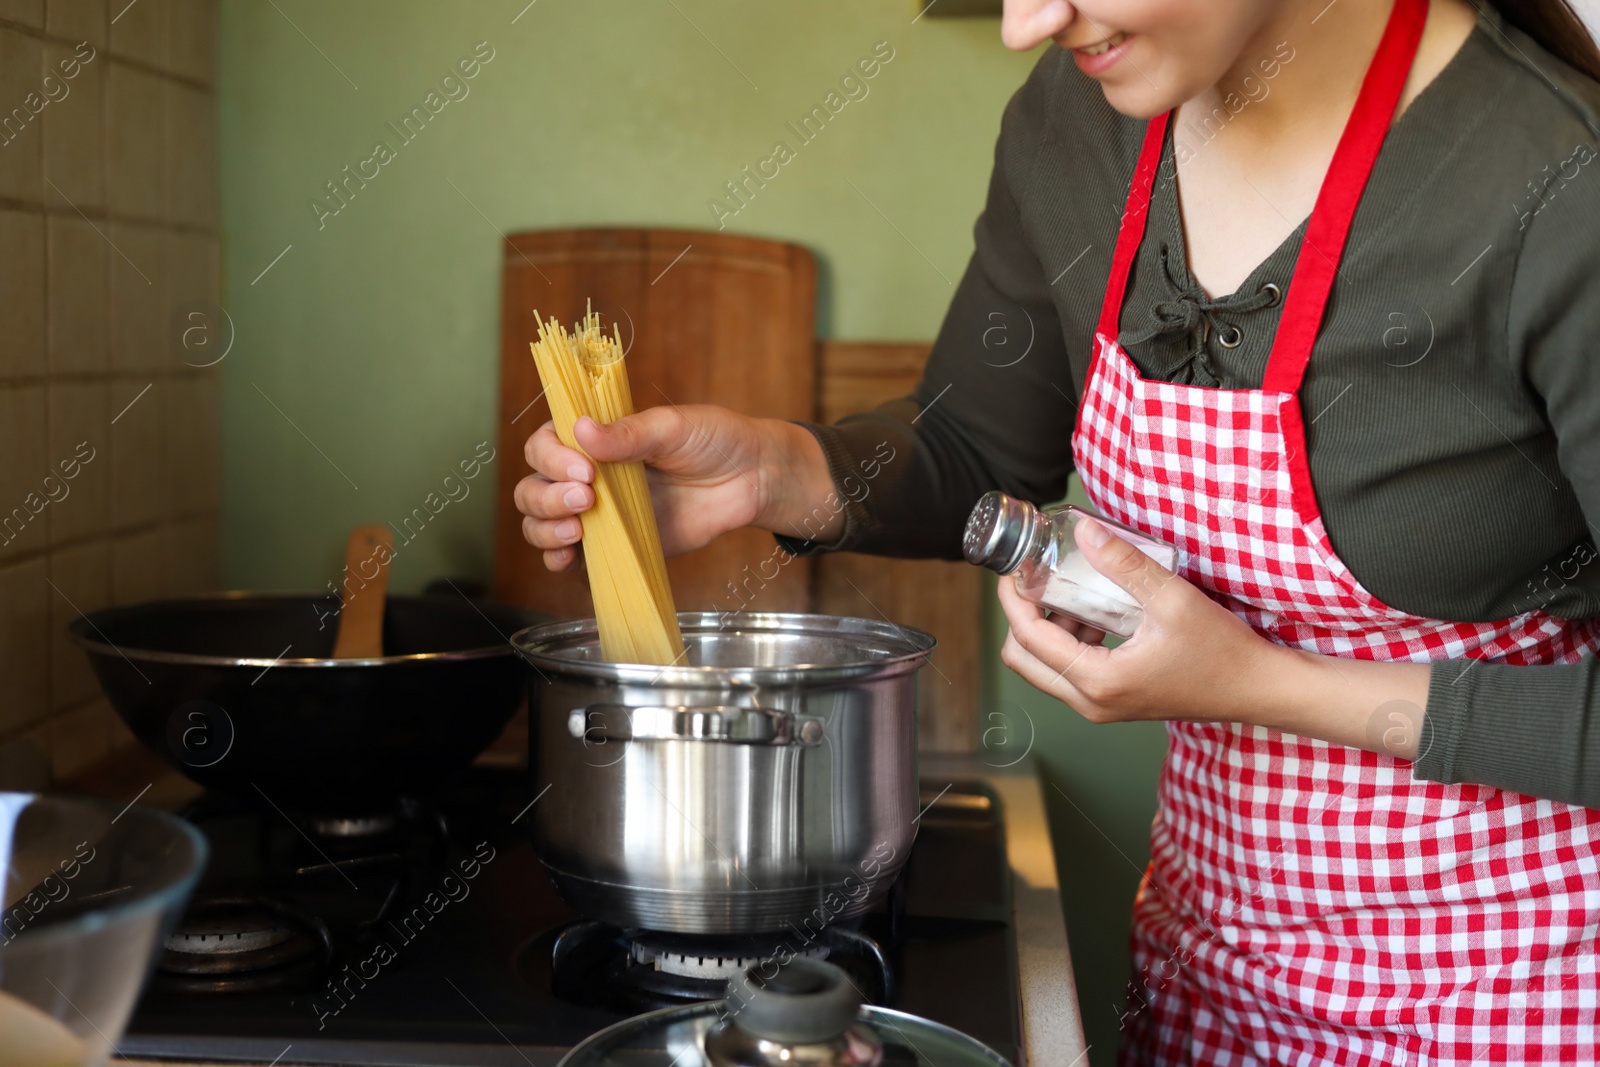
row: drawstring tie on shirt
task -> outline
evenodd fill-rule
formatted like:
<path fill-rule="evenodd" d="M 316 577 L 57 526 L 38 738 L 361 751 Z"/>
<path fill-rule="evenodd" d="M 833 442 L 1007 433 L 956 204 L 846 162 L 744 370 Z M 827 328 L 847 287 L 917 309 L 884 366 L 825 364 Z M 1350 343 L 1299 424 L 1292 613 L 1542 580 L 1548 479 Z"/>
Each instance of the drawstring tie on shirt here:
<path fill-rule="evenodd" d="M 1162 244 L 1160 253 L 1164 279 L 1170 296 L 1152 306 L 1153 325 L 1128 339 L 1129 346 L 1155 341 L 1174 342 L 1185 336 L 1189 337 L 1189 346 L 1183 357 L 1160 376 L 1165 381 L 1182 381 L 1181 373 L 1188 368 L 1193 384 L 1213 387 L 1221 385 L 1221 377 L 1212 361 L 1207 342 L 1213 330 L 1224 347 L 1235 348 L 1243 338 L 1239 327 L 1221 317 L 1230 313 L 1249 313 L 1277 303 L 1280 291 L 1276 285 L 1264 285 L 1254 293 L 1243 295 L 1237 292 L 1217 299 L 1210 298 L 1198 284 L 1186 285 L 1175 276 L 1168 247 Z"/>

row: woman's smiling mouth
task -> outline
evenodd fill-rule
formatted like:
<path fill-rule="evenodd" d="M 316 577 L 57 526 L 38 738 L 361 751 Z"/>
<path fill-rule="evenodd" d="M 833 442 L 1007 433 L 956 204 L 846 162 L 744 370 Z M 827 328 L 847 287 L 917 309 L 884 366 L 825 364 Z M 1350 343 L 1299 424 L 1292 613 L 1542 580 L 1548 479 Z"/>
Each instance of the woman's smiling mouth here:
<path fill-rule="evenodd" d="M 1074 49 L 1077 52 L 1085 56 L 1098 56 L 1117 46 L 1127 39 L 1127 33 L 1119 33 L 1095 44 Z"/>
<path fill-rule="evenodd" d="M 1117 66 L 1126 51 L 1131 35 L 1125 32 L 1118 32 L 1092 44 L 1070 48 L 1075 64 L 1084 74 L 1094 77 L 1104 74 Z"/>

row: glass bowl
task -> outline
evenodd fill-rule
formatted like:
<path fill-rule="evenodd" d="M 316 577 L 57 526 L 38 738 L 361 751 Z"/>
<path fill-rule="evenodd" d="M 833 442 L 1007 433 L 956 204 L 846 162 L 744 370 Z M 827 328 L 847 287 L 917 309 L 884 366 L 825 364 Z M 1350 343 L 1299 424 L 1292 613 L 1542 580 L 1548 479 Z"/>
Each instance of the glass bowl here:
<path fill-rule="evenodd" d="M 92 800 L 0 792 L 0 862 L 5 874 L 0 889 L 0 1067 L 98 1067 L 114 1052 L 148 972 L 206 863 L 207 845 L 196 829 L 179 819 L 145 807 L 119 807 Z"/>

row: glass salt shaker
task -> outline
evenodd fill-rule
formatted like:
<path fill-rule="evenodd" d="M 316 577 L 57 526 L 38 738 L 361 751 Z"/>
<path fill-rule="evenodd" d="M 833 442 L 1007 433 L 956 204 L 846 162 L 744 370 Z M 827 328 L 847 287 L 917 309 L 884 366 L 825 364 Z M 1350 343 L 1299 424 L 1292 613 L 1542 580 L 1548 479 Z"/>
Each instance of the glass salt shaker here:
<path fill-rule="evenodd" d="M 1076 545 L 1073 529 L 1081 518 L 1092 517 L 1135 546 L 1171 572 L 1177 569 L 1177 548 L 1130 527 L 1072 505 L 1059 505 L 1042 509 L 995 490 L 982 496 L 969 516 L 962 543 L 966 560 L 1005 575 L 1014 573 L 1019 595 L 1048 609 L 1124 638 L 1131 636 L 1144 617 L 1138 600 L 1096 570 Z"/>

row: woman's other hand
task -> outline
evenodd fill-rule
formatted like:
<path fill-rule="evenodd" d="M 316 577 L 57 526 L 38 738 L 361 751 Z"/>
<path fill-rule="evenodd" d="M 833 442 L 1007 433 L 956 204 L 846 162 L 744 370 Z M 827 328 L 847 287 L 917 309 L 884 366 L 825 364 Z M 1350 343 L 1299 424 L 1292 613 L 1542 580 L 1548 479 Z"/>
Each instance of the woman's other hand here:
<path fill-rule="evenodd" d="M 1018 595 L 1012 580 L 1001 578 L 998 593 L 1011 628 L 1001 652 L 1002 661 L 1036 688 L 1063 701 L 1089 721 L 1174 720 L 1242 722 L 1406 759 L 1414 759 L 1425 736 L 1430 673 L 1428 663 L 1375 661 L 1313 653 L 1269 641 L 1207 595 L 1098 523 L 1089 519 L 1076 525 L 1075 538 L 1093 566 L 1141 602 L 1145 617 L 1132 637 L 1113 650 L 1100 645 L 1103 633 L 1067 619 L 1048 617 L 1042 609 Z"/>
<path fill-rule="evenodd" d="M 1004 663 L 1038 689 L 1071 705 L 1080 715 L 1095 722 L 1159 719 L 1231 720 L 1248 713 L 1262 675 L 1282 649 L 1261 637 L 1234 614 L 1093 519 L 1076 524 L 1076 542 L 1093 566 L 1141 602 L 1145 616 L 1134 635 L 1116 648 L 1102 647 L 1103 632 L 1053 615 L 1017 594 L 1013 580 L 1001 578 L 998 593 L 1011 628 L 1000 654 Z"/>

